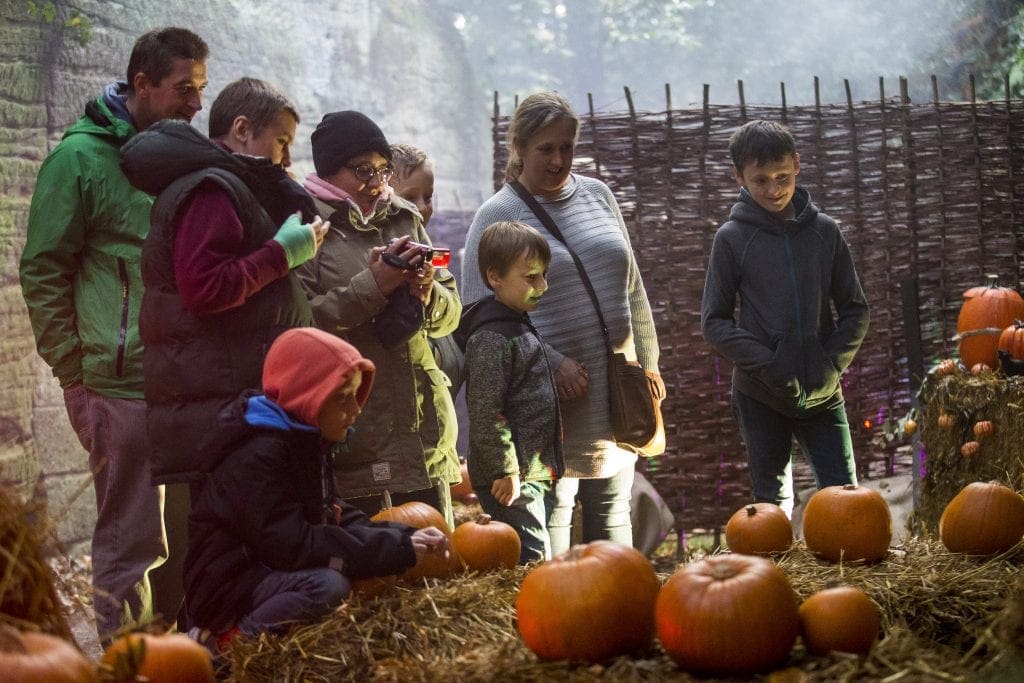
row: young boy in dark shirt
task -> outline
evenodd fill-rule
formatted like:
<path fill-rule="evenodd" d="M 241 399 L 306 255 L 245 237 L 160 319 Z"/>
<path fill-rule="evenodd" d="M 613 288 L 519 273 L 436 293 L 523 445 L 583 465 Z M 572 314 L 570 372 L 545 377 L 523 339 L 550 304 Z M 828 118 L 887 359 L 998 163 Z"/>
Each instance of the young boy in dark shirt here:
<path fill-rule="evenodd" d="M 466 353 L 466 380 L 470 427 L 469 474 L 483 509 L 493 518 L 516 528 L 521 540 L 520 564 L 550 558 L 546 501 L 553 479 L 562 474 L 561 429 L 557 396 L 544 344 L 528 317 L 547 288 L 545 274 L 552 255 L 544 237 L 533 228 L 520 222 L 496 222 L 484 230 L 479 243 L 478 262 L 482 278 L 494 295 L 482 298 L 466 309 L 455 337 Z"/>
<path fill-rule="evenodd" d="M 867 302 L 856 273 L 851 253 L 835 221 L 815 207 L 807 190 L 796 184 L 800 159 L 791 133 L 778 123 L 757 120 L 745 124 L 730 139 L 730 150 L 740 194 L 727 222 L 716 232 L 708 265 L 702 308 L 702 334 L 718 353 L 733 361 L 732 406 L 746 446 L 749 471 L 755 500 L 779 504 L 789 515 L 793 507 L 791 452 L 794 437 L 811 464 L 818 487 L 856 483 L 854 455 L 840 379 L 854 357 L 867 332 L 869 316 Z"/>
<path fill-rule="evenodd" d="M 186 607 L 194 638 L 207 642 L 207 635 L 238 632 L 253 637 L 264 631 L 279 632 L 294 622 L 315 620 L 333 611 L 349 593 L 352 579 L 399 574 L 428 552 L 446 552 L 447 537 L 436 528 L 416 529 L 402 524 L 370 521 L 365 514 L 335 496 L 329 445 L 344 441 L 371 388 L 375 367 L 352 346 L 334 335 L 312 328 L 295 328 L 282 333 L 269 348 L 263 370 L 263 394 L 248 392 L 220 415 L 219 425 L 205 445 L 206 452 L 220 454 L 211 463 L 189 517 L 189 546 L 185 565 Z"/>

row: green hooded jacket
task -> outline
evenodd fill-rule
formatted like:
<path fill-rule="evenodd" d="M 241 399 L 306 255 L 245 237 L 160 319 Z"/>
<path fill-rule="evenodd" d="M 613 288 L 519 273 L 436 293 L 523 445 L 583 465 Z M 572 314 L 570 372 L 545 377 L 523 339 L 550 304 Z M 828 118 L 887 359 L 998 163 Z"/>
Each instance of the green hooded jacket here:
<path fill-rule="evenodd" d="M 21 286 L 35 335 L 38 352 L 51 367 L 63 388 L 80 382 L 95 392 L 116 398 L 143 398 L 142 345 L 137 330 L 142 291 L 140 268 L 141 249 L 150 225 L 152 197 L 132 187 L 119 167 L 119 148 L 137 132 L 131 122 L 115 115 L 102 96 L 86 105 L 85 115 L 70 127 L 40 168 L 30 208 L 26 242 L 20 264 Z"/>

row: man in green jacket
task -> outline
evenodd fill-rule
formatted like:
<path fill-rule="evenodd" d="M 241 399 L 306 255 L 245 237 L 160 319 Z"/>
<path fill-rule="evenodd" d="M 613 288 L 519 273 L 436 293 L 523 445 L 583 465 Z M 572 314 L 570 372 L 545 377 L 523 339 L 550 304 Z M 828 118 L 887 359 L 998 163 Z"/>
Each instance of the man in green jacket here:
<path fill-rule="evenodd" d="M 98 631 L 103 642 L 124 623 L 148 618 L 154 610 L 173 621 L 181 599 L 180 577 L 170 578 L 171 589 L 151 591 L 149 573 L 168 559 L 167 533 L 164 529 L 163 491 L 150 482 L 138 317 L 142 288 L 139 264 L 142 245 L 150 227 L 151 197 L 132 187 L 119 167 L 119 148 L 138 132 L 167 117 L 189 121 L 201 108 L 208 50 L 204 41 L 189 30 L 171 27 L 147 32 L 136 41 L 127 67 L 127 81 L 108 84 L 101 96 L 86 105 L 84 116 L 71 126 L 40 168 L 30 210 L 25 248 L 20 263 L 21 284 L 40 354 L 59 379 L 71 424 L 89 456 L 97 504 L 97 519 L 92 541 L 93 587 Z"/>

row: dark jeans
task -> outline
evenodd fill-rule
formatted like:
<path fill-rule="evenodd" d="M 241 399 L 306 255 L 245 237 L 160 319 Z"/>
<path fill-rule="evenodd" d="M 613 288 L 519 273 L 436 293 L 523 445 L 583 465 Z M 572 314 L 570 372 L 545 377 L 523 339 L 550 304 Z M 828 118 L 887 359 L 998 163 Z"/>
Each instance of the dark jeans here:
<path fill-rule="evenodd" d="M 790 516 L 793 508 L 792 446 L 794 438 L 809 461 L 818 488 L 835 485 L 856 484 L 857 480 L 852 441 L 844 401 L 800 417 L 789 417 L 738 391 L 732 391 L 732 408 L 739 425 L 747 451 L 748 469 L 755 501 L 776 503 Z"/>
<path fill-rule="evenodd" d="M 521 549 L 519 564 L 550 559 L 551 555 L 550 542 L 546 526 L 548 514 L 546 496 L 552 486 L 547 481 L 531 481 L 522 484 L 520 497 L 510 506 L 501 505 L 491 493 L 490 487 L 484 488 L 474 488 L 482 508 L 493 519 L 511 525 L 517 532 L 521 542 Z"/>
<path fill-rule="evenodd" d="M 551 542 L 551 555 L 556 556 L 568 550 L 571 544 L 572 518 L 576 500 L 580 501 L 582 516 L 582 541 L 586 543 L 595 540 L 608 539 L 631 547 L 633 542 L 630 509 L 631 490 L 634 476 L 634 465 L 630 464 L 612 477 L 595 479 L 560 478 L 548 494 L 548 530 Z"/>
<path fill-rule="evenodd" d="M 238 621 L 238 628 L 244 635 L 256 637 L 262 632 L 281 633 L 294 623 L 315 621 L 333 612 L 351 592 L 351 582 L 334 569 L 323 567 L 300 570 L 292 572 L 274 571 L 257 586 L 253 594 L 253 610 Z"/>

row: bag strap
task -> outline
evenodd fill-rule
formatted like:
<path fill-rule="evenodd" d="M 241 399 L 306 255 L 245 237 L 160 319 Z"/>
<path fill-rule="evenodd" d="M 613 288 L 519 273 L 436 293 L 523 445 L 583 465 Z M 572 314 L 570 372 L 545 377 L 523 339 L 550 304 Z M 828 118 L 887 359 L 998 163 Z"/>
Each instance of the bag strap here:
<path fill-rule="evenodd" d="M 610 336 L 597 296 L 590 280 L 579 258 L 566 241 L 557 225 L 545 209 L 540 205 L 532 194 L 518 180 L 507 183 L 524 202 L 541 222 L 551 235 L 561 242 L 571 257 L 593 304 L 596 311 L 609 355 L 612 351 Z"/>

